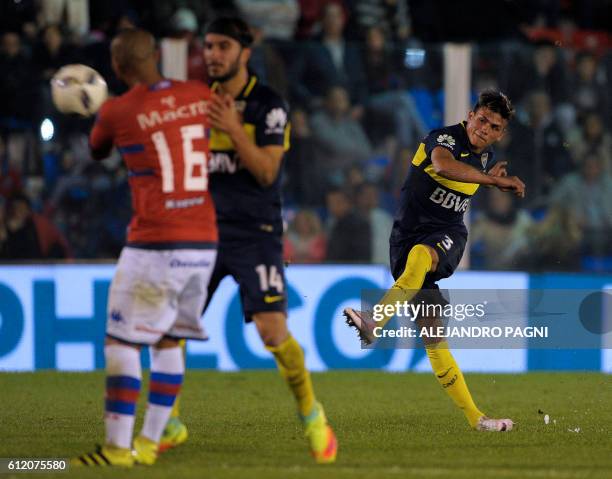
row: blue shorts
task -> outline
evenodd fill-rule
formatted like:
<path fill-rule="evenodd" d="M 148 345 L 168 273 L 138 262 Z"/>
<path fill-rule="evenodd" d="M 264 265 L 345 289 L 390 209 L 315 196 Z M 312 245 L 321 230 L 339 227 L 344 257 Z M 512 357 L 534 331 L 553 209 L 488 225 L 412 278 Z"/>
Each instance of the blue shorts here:
<path fill-rule="evenodd" d="M 229 274 L 238 284 L 245 321 L 250 323 L 253 314 L 261 312 L 287 312 L 287 297 L 284 270 L 282 237 L 277 235 L 252 234 L 247 236 L 234 238 L 227 240 L 221 236 L 218 246 L 217 258 L 208 289 L 208 303 L 222 280 Z"/>
<path fill-rule="evenodd" d="M 400 237 L 393 235 L 390 244 L 390 265 L 393 278 L 397 280 L 405 270 L 407 258 L 410 251 L 416 244 L 423 244 L 433 248 L 438 252 L 439 262 L 436 271 L 427 273 L 422 287 L 423 295 L 419 294 L 415 299 L 423 299 L 424 291 L 428 290 L 440 292 L 436 281 L 445 278 L 450 277 L 458 266 L 463 255 L 467 241 L 467 233 L 464 228 L 450 228 L 433 232 L 422 232 Z M 439 294 L 430 294 L 429 302 L 439 295 L 438 302 L 447 303 Z"/>

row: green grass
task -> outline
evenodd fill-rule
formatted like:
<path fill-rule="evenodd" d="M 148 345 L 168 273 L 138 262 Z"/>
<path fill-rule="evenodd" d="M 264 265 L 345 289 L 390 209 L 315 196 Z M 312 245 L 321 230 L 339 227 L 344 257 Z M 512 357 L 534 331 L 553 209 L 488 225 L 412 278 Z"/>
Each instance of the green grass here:
<path fill-rule="evenodd" d="M 519 424 L 512 433 L 481 433 L 469 430 L 463 418 L 429 374 L 388 374 L 377 372 L 332 372 L 314 375 L 315 386 L 338 436 L 340 448 L 337 464 L 319 467 L 310 460 L 290 395 L 274 371 L 233 373 L 188 372 L 181 411 L 191 433 L 188 443 L 163 455 L 154 467 L 128 470 L 73 469 L 69 474 L 40 474 L 33 477 L 194 478 L 395 478 L 418 477 L 445 478 L 612 478 L 612 377 L 600 374 L 533 373 L 524 375 L 467 375 L 468 382 L 479 406 L 492 415 L 511 417 Z M 103 437 L 102 413 L 103 373 L 0 373 L 0 457 L 67 457 L 90 451 Z M 551 423 L 545 426 L 540 410 L 550 415 Z M 581 428 L 579 433 L 567 429 Z"/>

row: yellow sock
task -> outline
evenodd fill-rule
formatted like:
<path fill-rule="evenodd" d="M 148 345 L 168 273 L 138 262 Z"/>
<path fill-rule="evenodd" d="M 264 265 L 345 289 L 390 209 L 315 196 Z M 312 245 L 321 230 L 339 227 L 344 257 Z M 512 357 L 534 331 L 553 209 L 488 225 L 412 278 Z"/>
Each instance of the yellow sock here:
<path fill-rule="evenodd" d="M 430 271 L 432 264 L 432 259 L 428 249 L 425 245 L 418 244 L 411 249 L 408 255 L 405 268 L 403 272 L 390 289 L 378 303 L 378 305 L 392 305 L 396 303 L 396 301 L 409 302 L 422 287 L 426 274 Z M 384 327 L 394 315 L 384 315 L 383 319 L 376 324 L 380 327 Z"/>
<path fill-rule="evenodd" d="M 171 412 L 170 417 L 173 418 L 177 418 L 180 416 L 179 405 L 180 401 L 180 397 L 181 396 L 177 395 L 174 402 Z"/>
<path fill-rule="evenodd" d="M 311 413 L 315 403 L 315 397 L 309 371 L 305 367 L 304 355 L 302 349 L 296 340 L 290 334 L 287 339 L 277 347 L 266 347 L 274 356 L 280 373 L 287 383 L 291 390 L 297 402 L 299 411 L 302 416 L 307 416 Z"/>
<path fill-rule="evenodd" d="M 451 397 L 454 402 L 464 413 L 471 427 L 475 428 L 480 418 L 484 415 L 476 406 L 472 398 L 462 373 L 448 348 L 448 342 L 439 342 L 441 343 L 426 346 L 426 351 L 436 378 L 447 394 Z"/>
<path fill-rule="evenodd" d="M 180 414 L 179 413 L 180 394 L 176 396 L 176 397 L 172 408 L 170 417 L 174 418 L 178 418 Z M 179 344 L 182 350 L 184 359 L 186 356 L 186 340 L 183 339 L 179 341 Z"/>

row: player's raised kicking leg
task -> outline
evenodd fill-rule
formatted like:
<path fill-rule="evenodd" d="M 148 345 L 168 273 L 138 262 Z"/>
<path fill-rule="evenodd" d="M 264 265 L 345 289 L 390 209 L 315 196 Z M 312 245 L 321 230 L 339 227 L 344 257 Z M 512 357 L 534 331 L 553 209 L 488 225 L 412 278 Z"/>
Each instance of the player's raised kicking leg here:
<path fill-rule="evenodd" d="M 462 410 L 470 426 L 476 430 L 487 431 L 509 431 L 514 427 L 511 419 L 490 419 L 476 407 L 461 371 L 454 359 L 448 347 L 448 343 L 440 339 L 428 338 L 425 342 L 427 355 L 437 380 L 456 405 Z M 380 305 L 392 304 L 397 300 L 409 302 L 414 299 L 423 286 L 427 274 L 438 269 L 439 257 L 436 251 L 430 246 L 423 244 L 417 244 L 410 249 L 403 270 L 390 290 L 379 303 Z M 381 321 L 375 321 L 370 312 L 346 308 L 344 314 L 348 325 L 356 328 L 362 341 L 366 344 L 373 344 L 376 339 L 373 332 L 375 327 L 383 327 L 394 315 L 388 315 Z M 437 318 L 421 318 L 416 322 L 419 328 L 440 325 Z M 462 253 L 461 249 L 455 254 L 451 251 L 445 252 L 444 261 L 453 261 L 453 255 L 457 265 Z M 438 296 L 443 300 L 436 285 L 432 283 L 435 288 L 431 290 L 432 296 Z M 461 245 L 461 240 L 450 243 Z"/>

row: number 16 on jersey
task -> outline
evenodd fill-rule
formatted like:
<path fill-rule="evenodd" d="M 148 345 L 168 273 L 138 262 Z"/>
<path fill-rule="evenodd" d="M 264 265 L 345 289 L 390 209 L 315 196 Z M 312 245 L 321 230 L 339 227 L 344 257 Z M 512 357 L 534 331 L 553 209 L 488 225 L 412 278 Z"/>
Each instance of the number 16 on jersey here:
<path fill-rule="evenodd" d="M 183 191 L 206 191 L 208 188 L 208 182 L 206 156 L 204 152 L 194 150 L 192 141 L 206 138 L 206 132 L 204 126 L 200 124 L 186 125 L 180 128 L 182 143 L 184 169 L 183 180 Z M 171 193 L 175 191 L 174 177 L 174 169 L 173 160 L 164 131 L 157 131 L 150 136 L 155 146 L 158 156 L 160 164 L 162 177 L 162 191 L 165 193 Z M 199 166 L 199 174 L 196 173 Z"/>

